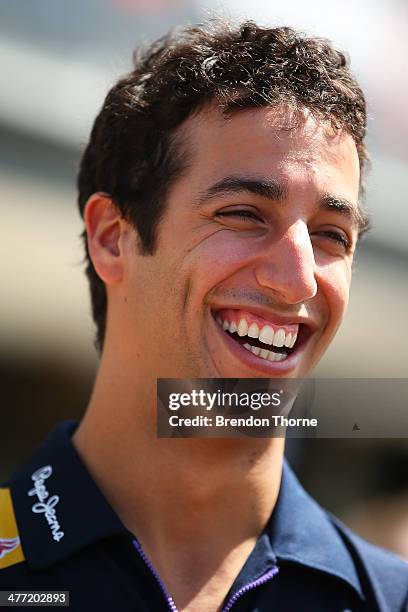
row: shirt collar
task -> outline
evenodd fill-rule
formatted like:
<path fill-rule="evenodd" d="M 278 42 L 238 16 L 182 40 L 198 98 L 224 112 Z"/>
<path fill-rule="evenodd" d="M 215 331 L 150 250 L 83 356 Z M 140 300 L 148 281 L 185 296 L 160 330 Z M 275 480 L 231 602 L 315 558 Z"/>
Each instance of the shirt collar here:
<path fill-rule="evenodd" d="M 114 535 L 128 533 L 118 517 L 107 502 L 84 466 L 71 442 L 71 437 L 77 424 L 73 421 L 61 423 L 45 442 L 32 460 L 16 473 L 10 482 L 10 486 L 21 542 L 27 562 L 33 569 L 43 569 L 65 558 L 92 543 Z"/>
<path fill-rule="evenodd" d="M 359 577 L 352 558 L 338 531 L 330 517 L 305 491 L 285 460 L 284 464 L 280 489 L 277 502 L 271 517 L 265 529 L 258 539 L 254 548 L 231 588 L 227 598 L 264 576 L 274 567 L 287 563 L 291 563 L 322 572 L 341 580 L 354 589 L 364 602 L 365 599 Z"/>
<path fill-rule="evenodd" d="M 45 442 L 33 459 L 14 475 L 10 483 L 15 512 L 24 554 L 30 566 L 39 569 L 47 567 L 73 554 L 88 545 L 114 535 L 130 534 L 106 500 L 83 464 L 71 442 L 77 423 L 71 421 L 60 424 Z M 359 578 L 352 559 L 339 533 L 328 515 L 304 490 L 285 461 L 280 490 L 276 506 L 267 526 L 237 579 L 239 583 L 260 575 L 269 569 L 276 561 L 291 562 L 330 574 L 348 583 L 364 599 Z"/>
<path fill-rule="evenodd" d="M 293 562 L 329 574 L 346 582 L 364 599 L 361 583 L 353 560 L 339 532 L 332 521 L 329 514 L 320 507 L 308 494 L 300 484 L 290 467 L 285 460 L 283 470 L 281 486 L 276 506 L 266 529 L 270 539 L 270 543 L 278 562 Z"/>

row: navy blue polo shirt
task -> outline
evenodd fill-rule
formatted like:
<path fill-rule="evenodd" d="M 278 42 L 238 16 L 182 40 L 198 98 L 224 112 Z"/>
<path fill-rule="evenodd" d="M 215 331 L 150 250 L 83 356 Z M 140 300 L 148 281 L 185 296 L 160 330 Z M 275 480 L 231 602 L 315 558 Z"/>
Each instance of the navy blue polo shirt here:
<path fill-rule="evenodd" d="M 137 535 L 129 532 L 109 505 L 81 461 L 70 440 L 77 423 L 67 422 L 60 425 L 30 462 L 14 475 L 9 483 L 0 489 L 0 590 L 70 591 L 70 609 L 77 611 L 143 611 L 162 612 L 177 609 L 169 593 L 137 540 Z M 400 612 L 408 610 L 408 564 L 395 556 L 363 541 L 325 511 L 304 491 L 286 463 L 277 504 L 270 520 L 231 588 L 223 604 L 223 611 L 244 612 L 347 612 Z"/>

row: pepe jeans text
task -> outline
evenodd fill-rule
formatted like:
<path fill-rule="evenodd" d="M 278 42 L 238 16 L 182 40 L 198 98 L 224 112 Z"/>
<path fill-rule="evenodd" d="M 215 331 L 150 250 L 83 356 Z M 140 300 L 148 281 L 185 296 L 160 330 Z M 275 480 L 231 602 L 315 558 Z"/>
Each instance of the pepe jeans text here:
<path fill-rule="evenodd" d="M 59 501 L 59 495 L 50 495 L 44 483 L 53 473 L 52 467 L 49 465 L 40 468 L 33 473 L 31 477 L 33 481 L 34 485 L 32 489 L 28 491 L 28 496 L 36 496 L 38 500 L 32 507 L 32 512 L 36 514 L 44 514 L 46 521 L 50 527 L 53 539 L 58 542 L 65 536 L 58 521 L 55 508 Z"/>

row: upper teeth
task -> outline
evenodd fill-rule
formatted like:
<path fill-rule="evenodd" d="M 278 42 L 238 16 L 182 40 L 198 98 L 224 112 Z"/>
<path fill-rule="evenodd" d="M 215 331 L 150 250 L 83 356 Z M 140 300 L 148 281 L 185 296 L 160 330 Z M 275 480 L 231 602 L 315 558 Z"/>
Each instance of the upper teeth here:
<path fill-rule="evenodd" d="M 246 319 L 243 316 L 239 321 L 237 326 L 235 321 L 231 322 L 224 320 L 219 316 L 217 316 L 217 320 L 222 326 L 224 330 L 228 330 L 232 333 L 237 332 L 240 337 L 247 336 L 251 338 L 258 338 L 262 343 L 279 347 L 284 347 L 293 348 L 297 338 L 299 326 L 295 326 L 296 329 L 292 332 L 287 332 L 285 328 L 279 327 L 272 328 L 270 325 L 259 326 L 255 321 L 249 325 Z"/>

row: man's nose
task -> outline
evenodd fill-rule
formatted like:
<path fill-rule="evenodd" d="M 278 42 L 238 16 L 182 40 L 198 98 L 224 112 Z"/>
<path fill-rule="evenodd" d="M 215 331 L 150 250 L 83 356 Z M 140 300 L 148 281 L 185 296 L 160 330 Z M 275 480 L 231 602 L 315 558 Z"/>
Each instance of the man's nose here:
<path fill-rule="evenodd" d="M 307 226 L 304 222 L 300 220 L 293 224 L 268 248 L 256 267 L 256 279 L 261 286 L 272 290 L 284 303 L 296 304 L 312 298 L 317 294 L 317 284 L 315 276 L 316 270 L 316 265 L 313 248 Z"/>

